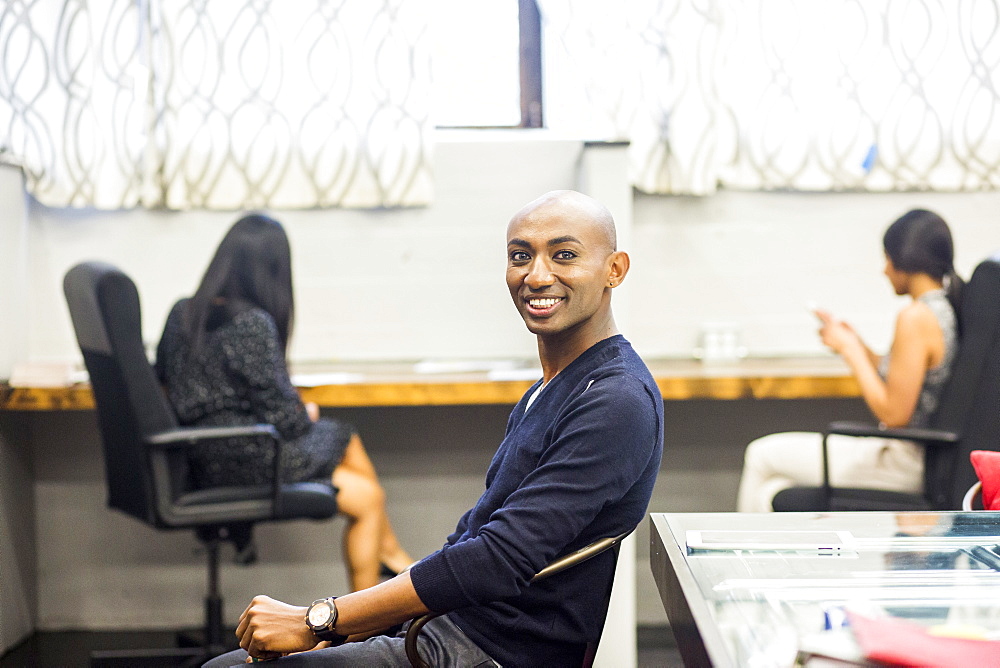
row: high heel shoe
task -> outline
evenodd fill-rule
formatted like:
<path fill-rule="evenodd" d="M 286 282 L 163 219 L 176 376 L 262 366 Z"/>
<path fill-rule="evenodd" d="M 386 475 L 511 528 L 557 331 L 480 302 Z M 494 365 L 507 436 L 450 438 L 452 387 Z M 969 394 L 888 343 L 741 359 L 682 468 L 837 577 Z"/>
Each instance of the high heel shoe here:
<path fill-rule="evenodd" d="M 258 559 L 257 548 L 255 541 L 252 539 L 241 545 L 237 545 L 233 561 L 237 565 L 248 566 L 256 563 Z"/>

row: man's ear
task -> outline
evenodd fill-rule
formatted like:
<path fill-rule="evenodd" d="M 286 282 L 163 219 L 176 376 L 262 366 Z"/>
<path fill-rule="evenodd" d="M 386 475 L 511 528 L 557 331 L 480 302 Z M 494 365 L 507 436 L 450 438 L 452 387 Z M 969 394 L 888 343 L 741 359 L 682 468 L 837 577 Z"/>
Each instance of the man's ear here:
<path fill-rule="evenodd" d="M 630 259 L 627 253 L 623 251 L 615 251 L 609 258 L 609 283 L 616 287 L 623 281 L 630 267 Z"/>

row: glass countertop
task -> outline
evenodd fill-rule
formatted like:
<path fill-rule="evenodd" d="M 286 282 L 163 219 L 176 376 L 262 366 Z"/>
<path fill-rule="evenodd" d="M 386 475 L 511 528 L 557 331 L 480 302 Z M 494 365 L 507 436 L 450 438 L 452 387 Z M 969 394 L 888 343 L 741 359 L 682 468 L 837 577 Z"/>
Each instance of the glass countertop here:
<path fill-rule="evenodd" d="M 735 665 L 747 666 L 793 666 L 799 651 L 835 643 L 854 660 L 858 649 L 843 650 L 843 637 L 832 643 L 831 639 L 844 624 L 847 610 L 870 617 L 889 616 L 911 620 L 947 635 L 953 632 L 1000 639 L 1000 513 L 822 513 L 724 514 L 719 513 L 653 514 L 653 521 L 663 540 L 672 539 L 680 549 L 685 565 Z"/>

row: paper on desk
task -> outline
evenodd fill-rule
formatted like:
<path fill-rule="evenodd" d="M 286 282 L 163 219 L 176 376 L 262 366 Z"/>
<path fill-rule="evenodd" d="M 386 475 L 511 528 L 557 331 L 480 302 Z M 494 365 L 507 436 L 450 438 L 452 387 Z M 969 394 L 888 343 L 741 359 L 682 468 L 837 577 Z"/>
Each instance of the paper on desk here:
<path fill-rule="evenodd" d="M 426 360 L 415 363 L 413 369 L 417 374 L 439 374 L 485 372 L 514 369 L 517 363 L 512 360 Z"/>
<path fill-rule="evenodd" d="M 541 368 L 521 368 L 517 369 L 495 369 L 488 372 L 486 377 L 490 380 L 499 381 L 536 380 L 542 377 L 542 372 Z"/>
<path fill-rule="evenodd" d="M 55 388 L 66 387 L 90 381 L 86 371 L 78 369 L 73 364 L 56 363 L 32 362 L 16 364 L 12 370 L 9 384 L 13 387 Z"/>
<path fill-rule="evenodd" d="M 825 665 L 866 665 L 863 655 L 854 636 L 847 627 L 824 631 L 804 636 L 799 642 L 798 654 L 796 658 L 797 664 L 813 668 L 818 668 Z"/>
<path fill-rule="evenodd" d="M 314 387 L 326 385 L 332 385 L 358 383 L 362 382 L 364 378 L 363 374 L 347 372 L 319 372 L 315 373 L 309 373 L 293 374 L 291 377 L 292 384 L 297 387 Z"/>

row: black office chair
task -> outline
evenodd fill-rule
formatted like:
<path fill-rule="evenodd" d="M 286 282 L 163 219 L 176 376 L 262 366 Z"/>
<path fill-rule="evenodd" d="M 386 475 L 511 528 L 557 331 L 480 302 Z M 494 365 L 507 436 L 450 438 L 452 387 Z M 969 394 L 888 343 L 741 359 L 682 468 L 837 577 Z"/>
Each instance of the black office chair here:
<path fill-rule="evenodd" d="M 631 533 L 627 532 L 617 536 L 600 539 L 586 546 L 555 560 L 533 576 L 531 582 L 538 582 L 583 562 L 609 549 L 613 549 L 615 563 L 617 563 L 618 552 L 621 541 Z M 413 668 L 431 668 L 419 654 L 418 640 L 420 632 L 428 622 L 444 613 L 440 612 L 431 612 L 412 620 L 405 636 L 405 649 L 408 660 Z M 581 668 L 590 668 L 596 655 L 599 639 L 588 644 Z M 602 628 L 610 599 L 613 579 L 606 584 L 605 606 L 602 615 Z"/>
<path fill-rule="evenodd" d="M 123 272 L 108 264 L 88 261 L 72 268 L 64 278 L 64 290 L 76 335 L 90 378 L 96 405 L 104 453 L 109 505 L 157 529 L 189 529 L 195 532 L 208 554 L 208 589 L 205 600 L 204 638 L 200 647 L 179 648 L 158 653 L 163 656 L 188 657 L 195 663 L 228 649 L 222 638 L 223 603 L 219 593 L 219 548 L 222 541 L 245 540 L 256 522 L 305 518 L 326 519 L 336 515 L 337 505 L 333 487 L 318 483 L 282 484 L 279 473 L 281 441 L 272 425 L 201 428 L 180 427 L 147 358 L 142 342 L 140 303 L 135 285 Z M 257 436 L 274 444 L 274 475 L 270 485 L 190 489 L 186 451 L 212 441 L 237 436 Z M 152 661 L 154 652 L 110 652 L 95 652 L 91 657 L 91 666 L 138 665 Z"/>
<path fill-rule="evenodd" d="M 971 450 L 994 450 L 1000 447 L 1000 263 L 988 259 L 977 267 L 965 288 L 960 318 L 961 341 L 951 378 L 942 395 L 929 429 L 882 429 L 869 425 L 841 422 L 832 423 L 824 433 L 822 442 L 823 482 L 820 487 L 795 487 L 779 492 L 771 503 L 775 511 L 959 510 L 966 492 L 977 479 L 968 458 Z M 925 464 L 923 492 L 918 495 L 877 489 L 832 487 L 829 482 L 827 440 L 829 434 L 884 437 L 912 440 L 925 446 Z"/>

